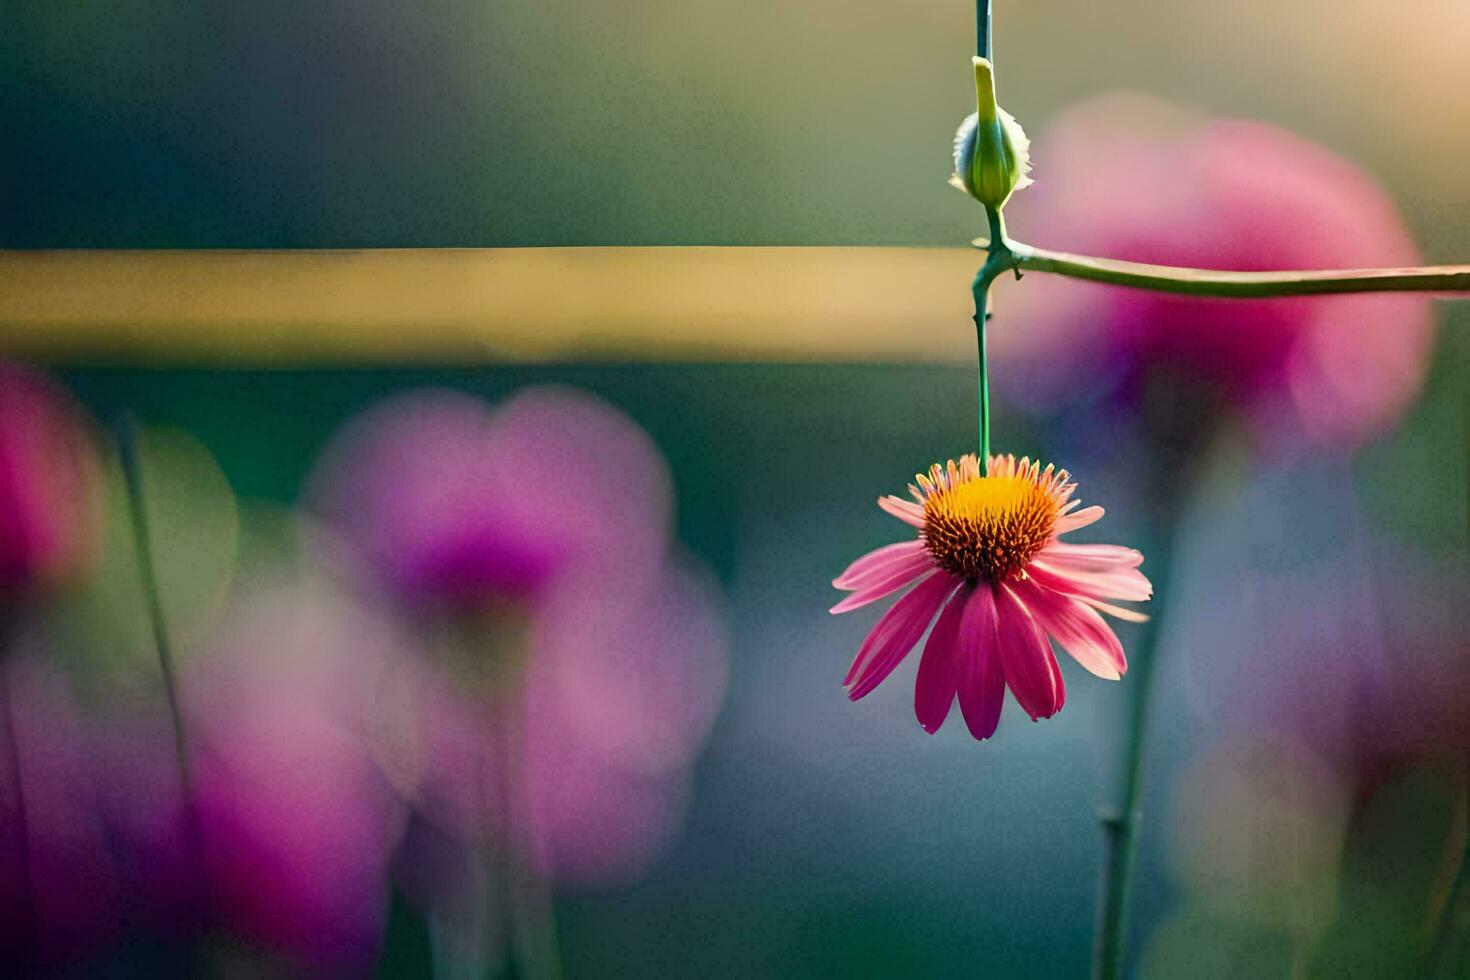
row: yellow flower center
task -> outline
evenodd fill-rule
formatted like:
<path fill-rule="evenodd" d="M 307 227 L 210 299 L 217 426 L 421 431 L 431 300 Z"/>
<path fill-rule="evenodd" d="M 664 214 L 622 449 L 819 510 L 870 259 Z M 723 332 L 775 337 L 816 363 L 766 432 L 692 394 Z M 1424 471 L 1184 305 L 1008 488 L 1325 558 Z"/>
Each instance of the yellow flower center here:
<path fill-rule="evenodd" d="M 1055 497 L 1033 479 L 1023 476 L 978 477 L 930 494 L 924 503 L 925 525 L 921 536 L 938 566 L 966 580 L 1007 581 L 1021 573 L 1051 537 L 1059 509 Z"/>

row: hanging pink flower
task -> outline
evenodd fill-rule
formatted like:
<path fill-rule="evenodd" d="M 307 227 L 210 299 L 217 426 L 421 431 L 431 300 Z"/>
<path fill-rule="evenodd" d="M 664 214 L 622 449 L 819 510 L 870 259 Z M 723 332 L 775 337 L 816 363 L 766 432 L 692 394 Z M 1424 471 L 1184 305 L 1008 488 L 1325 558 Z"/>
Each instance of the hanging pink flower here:
<path fill-rule="evenodd" d="M 1144 558 L 1138 551 L 1114 545 L 1080 545 L 1061 542 L 1060 535 L 1088 526 L 1103 516 L 1102 507 L 1079 508 L 1068 472 L 1010 456 L 991 456 L 983 476 L 976 456 L 968 455 L 916 477 L 911 502 L 892 495 L 879 498 L 879 507 L 918 530 L 918 540 L 887 545 L 856 560 L 833 584 L 852 593 L 831 611 L 847 612 L 913 586 L 873 627 L 844 680 L 853 701 L 871 693 L 907 655 L 938 615 L 922 655 L 915 691 L 915 711 L 921 726 L 932 734 L 943 724 L 957 695 L 969 731 L 977 739 L 989 738 L 997 728 L 1006 687 L 1033 720 L 1054 715 L 1065 703 L 1065 685 L 1047 635 L 1091 673 L 1117 680 L 1127 669 L 1122 645 L 1099 612 L 1136 622 L 1143 616 L 1106 600 L 1147 600 L 1153 588 L 1138 569 Z"/>

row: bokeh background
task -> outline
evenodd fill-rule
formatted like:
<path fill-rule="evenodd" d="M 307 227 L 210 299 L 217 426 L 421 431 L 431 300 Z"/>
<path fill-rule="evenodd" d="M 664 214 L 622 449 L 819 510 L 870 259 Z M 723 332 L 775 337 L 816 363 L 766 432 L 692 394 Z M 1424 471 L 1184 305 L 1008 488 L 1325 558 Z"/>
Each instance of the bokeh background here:
<path fill-rule="evenodd" d="M 1073 670 L 1067 710 L 1036 726 L 1009 704 L 997 738 L 978 745 L 954 722 L 930 738 L 912 720 L 912 662 L 860 705 L 847 702 L 839 681 L 873 616 L 828 617 L 831 578 L 860 553 L 899 536 L 872 500 L 974 442 L 970 324 L 915 323 L 913 354 L 872 359 L 862 336 L 823 335 L 821 356 L 746 363 L 727 334 L 718 362 L 673 361 L 654 337 L 615 362 L 382 364 L 238 365 L 159 366 L 81 351 L 31 358 L 55 387 L 7 373 L 0 444 L 13 523 L 4 522 L 10 772 L 4 890 L 8 962 L 79 975 L 493 972 L 510 916 L 490 882 L 505 850 L 526 863 L 520 905 L 552 910 L 567 976 L 1075 976 L 1087 970 L 1101 845 L 1095 811 L 1115 798 L 1129 689 Z M 995 325 L 996 445 L 1066 464 L 1109 513 L 1096 539 L 1139 544 L 1170 574 L 1156 585 L 1160 661 L 1129 969 L 1144 976 L 1403 976 L 1420 969 L 1465 849 L 1470 635 L 1462 620 L 1470 536 L 1470 306 L 1392 298 L 1249 304 L 1158 302 L 1034 276 L 1001 292 Z M 103 7 L 14 2 L 0 16 L 0 246 L 19 250 L 601 245 L 960 246 L 981 230 L 975 207 L 947 186 L 949 134 L 969 105 L 973 11 L 965 4 L 617 2 L 344 5 L 126 0 Z M 1148 3 L 996 3 L 999 96 L 1036 139 L 1035 184 L 1011 208 L 1012 233 L 1046 247 L 1231 268 L 1455 262 L 1470 258 L 1470 80 L 1464 4 Z M 128 411 L 138 419 L 163 601 L 173 627 L 196 778 L 183 808 L 112 430 Z M 511 759 L 531 787 L 518 820 L 474 788 Z M 528 678 L 523 727 L 503 730 L 505 676 Z M 1438 962 L 1462 970 L 1460 930 Z M 30 817 L 24 843 L 13 833 L 20 796 Z M 62 532 L 34 531 L 59 506 Z"/>

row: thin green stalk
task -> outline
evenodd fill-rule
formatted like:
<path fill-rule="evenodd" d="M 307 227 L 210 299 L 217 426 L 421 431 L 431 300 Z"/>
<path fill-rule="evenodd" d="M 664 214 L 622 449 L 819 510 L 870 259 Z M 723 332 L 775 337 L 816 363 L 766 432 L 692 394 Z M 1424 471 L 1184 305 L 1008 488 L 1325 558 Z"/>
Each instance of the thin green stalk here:
<path fill-rule="evenodd" d="M 1007 240 L 1004 247 L 1012 256 L 1015 270 L 1046 272 L 1091 281 L 1177 294 L 1231 298 L 1260 298 L 1374 292 L 1470 292 L 1470 265 L 1336 270 L 1291 270 L 1260 272 L 1236 272 L 1153 265 L 1052 251 Z M 989 239 L 976 240 L 975 244 L 990 251 L 994 233 Z"/>
<path fill-rule="evenodd" d="M 972 292 L 975 308 L 974 319 L 977 337 L 978 383 L 978 446 L 980 467 L 985 468 L 990 454 L 990 415 L 987 355 L 987 336 L 986 325 L 990 315 L 988 309 L 988 297 L 990 286 L 990 279 L 986 277 L 987 266 L 978 271 L 972 283 Z"/>
<path fill-rule="evenodd" d="M 1455 913 L 1459 898 L 1470 876 L 1470 829 L 1467 829 L 1467 838 L 1465 846 L 1462 850 L 1460 863 L 1449 893 L 1440 911 L 1428 950 L 1425 976 L 1438 976 L 1443 974 L 1450 939 L 1453 933 Z M 1467 820 L 1470 820 L 1470 779 L 1467 779 Z"/>
<path fill-rule="evenodd" d="M 536 980 L 560 980 L 561 970 L 554 900 L 549 884 L 532 864 L 531 824 L 533 819 L 525 758 L 526 751 L 521 699 L 519 695 L 504 706 L 511 713 L 502 726 L 502 774 L 505 802 L 502 817 L 505 822 L 507 884 L 509 897 L 510 939 L 518 975 Z"/>
<path fill-rule="evenodd" d="M 1122 798 L 1119 808 L 1102 810 L 1098 816 L 1104 836 L 1104 860 L 1100 870 L 1098 920 L 1094 940 L 1093 977 L 1097 980 L 1115 980 L 1122 975 L 1127 941 L 1127 916 L 1140 822 L 1143 776 L 1151 705 L 1151 690 L 1159 655 L 1160 620 L 1157 615 L 1146 624 L 1129 667 L 1131 694 L 1124 759 Z M 1173 518 L 1166 518 L 1158 541 L 1149 553 L 1152 579 L 1158 591 L 1166 591 L 1173 540 Z"/>
<path fill-rule="evenodd" d="M 120 459 L 128 500 L 139 573 L 169 710 L 181 782 L 182 798 L 187 810 L 192 800 L 192 788 L 173 650 L 157 577 L 144 494 L 136 421 L 130 414 L 124 414 L 117 426 Z"/>
<path fill-rule="evenodd" d="M 991 0 L 976 0 L 976 32 L 977 38 L 976 51 L 978 56 L 992 60 Z"/>
<path fill-rule="evenodd" d="M 1098 816 L 1104 836 L 1104 859 L 1100 874 L 1098 925 L 1095 934 L 1093 976 L 1099 980 L 1113 980 L 1121 975 L 1126 945 L 1127 915 L 1141 814 L 1140 802 L 1153 670 L 1157 659 L 1156 628 L 1151 625 L 1146 639 L 1135 654 L 1132 675 L 1132 701 L 1129 715 L 1122 803 L 1118 809 L 1104 809 Z"/>
<path fill-rule="evenodd" d="M 990 395 L 988 377 L 987 324 L 992 315 L 989 306 L 989 289 L 996 277 L 1015 264 L 1004 235 L 1004 222 L 999 211 L 988 207 L 986 213 L 991 232 L 990 240 L 999 243 L 988 250 L 986 261 L 977 272 L 972 282 L 972 294 L 975 310 L 974 319 L 977 337 L 978 385 L 978 436 L 979 458 L 982 469 L 986 466 L 990 453 Z"/>

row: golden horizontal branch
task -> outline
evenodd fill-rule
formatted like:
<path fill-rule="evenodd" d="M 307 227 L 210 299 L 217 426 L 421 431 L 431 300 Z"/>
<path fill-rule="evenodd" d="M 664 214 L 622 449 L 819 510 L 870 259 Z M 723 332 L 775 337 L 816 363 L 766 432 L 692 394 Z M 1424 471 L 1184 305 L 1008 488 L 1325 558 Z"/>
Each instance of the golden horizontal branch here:
<path fill-rule="evenodd" d="M 976 263 L 968 249 L 655 247 L 310 251 L 128 251 L 0 252 L 0 354 L 59 362 L 274 365 L 358 363 L 468 363 L 499 360 L 967 360 L 972 350 L 969 283 Z"/>

